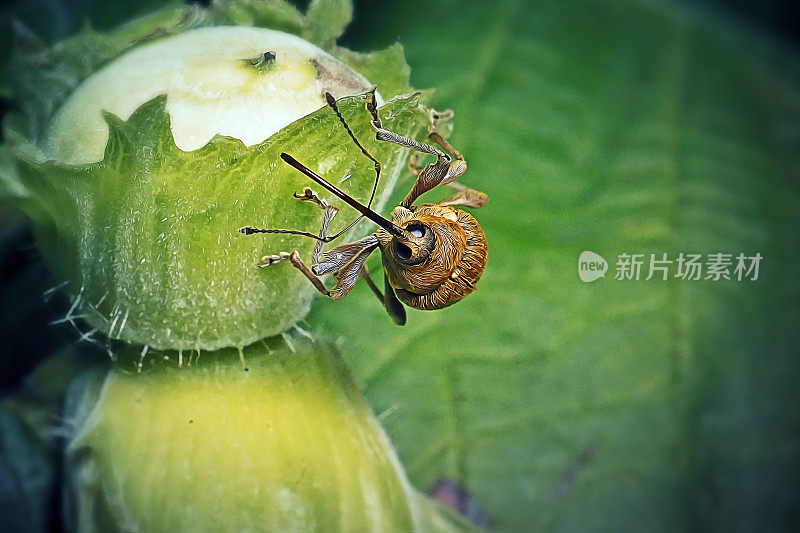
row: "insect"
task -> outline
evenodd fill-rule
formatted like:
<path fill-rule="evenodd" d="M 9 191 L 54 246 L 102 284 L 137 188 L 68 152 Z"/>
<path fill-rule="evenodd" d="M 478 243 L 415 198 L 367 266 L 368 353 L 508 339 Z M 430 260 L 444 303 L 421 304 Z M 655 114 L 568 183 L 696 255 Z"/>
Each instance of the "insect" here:
<path fill-rule="evenodd" d="M 321 230 L 318 235 L 306 231 L 283 229 L 262 229 L 248 226 L 238 229 L 241 234 L 276 233 L 306 236 L 317 240 L 310 270 L 303 261 L 297 249 L 263 257 L 261 267 L 267 267 L 286 260 L 306 276 L 319 292 L 335 300 L 343 299 L 352 289 L 359 278 L 363 278 L 397 325 L 406 323 L 405 305 L 416 309 L 431 310 L 447 307 L 473 291 L 485 268 L 488 250 L 484 232 L 474 217 L 454 206 L 481 207 L 487 203 L 488 196 L 455 181 L 465 172 L 467 166 L 463 156 L 450 145 L 437 130 L 440 123 L 452 116 L 452 112 L 442 113 L 431 110 L 428 139 L 439 147 L 402 136 L 382 128 L 373 87 L 366 104 L 378 140 L 395 143 L 415 150 L 408 163 L 416 178 L 413 188 L 391 213 L 390 221 L 371 210 L 382 166 L 360 143 L 342 116 L 333 97 L 326 92 L 326 99 L 351 138 L 365 156 L 374 163 L 376 177 L 368 203 L 363 205 L 287 154 L 281 153 L 282 159 L 358 211 L 360 215 L 344 229 L 333 235 L 328 235 L 330 224 L 338 210 L 307 187 L 301 194 L 295 193 L 294 198 L 315 203 L 324 211 Z M 336 239 L 364 217 L 368 218 L 380 227 L 376 232 L 361 239 L 324 251 L 324 245 Z M 365 264 L 367 258 L 376 249 L 380 249 L 384 274 L 384 292 L 373 282 Z M 446 185 L 458 191 L 452 196 L 438 202 L 415 205 L 415 201 L 424 193 L 440 185 Z M 333 289 L 328 289 L 319 276 L 333 273 L 337 281 Z M 436 156 L 436 161 L 424 167 L 418 165 L 420 153 Z"/>

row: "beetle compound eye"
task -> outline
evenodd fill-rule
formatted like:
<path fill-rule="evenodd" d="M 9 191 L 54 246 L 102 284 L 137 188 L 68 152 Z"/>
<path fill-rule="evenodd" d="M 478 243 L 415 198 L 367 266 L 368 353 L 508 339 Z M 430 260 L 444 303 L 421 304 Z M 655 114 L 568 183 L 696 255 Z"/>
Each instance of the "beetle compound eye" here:
<path fill-rule="evenodd" d="M 414 224 L 406 227 L 406 229 L 413 237 L 417 238 L 421 238 L 425 235 L 427 228 L 426 226 L 418 224 Z"/>

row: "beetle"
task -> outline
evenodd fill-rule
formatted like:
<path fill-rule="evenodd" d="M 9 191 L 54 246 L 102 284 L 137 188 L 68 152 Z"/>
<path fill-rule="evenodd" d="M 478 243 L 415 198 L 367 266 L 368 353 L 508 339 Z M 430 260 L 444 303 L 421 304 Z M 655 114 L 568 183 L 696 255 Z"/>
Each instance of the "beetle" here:
<path fill-rule="evenodd" d="M 358 211 L 360 215 L 344 229 L 334 235 L 328 235 L 330 224 L 338 210 L 307 187 L 293 196 L 300 200 L 313 202 L 324 211 L 322 226 L 318 235 L 306 231 L 283 229 L 262 229 L 248 226 L 238 229 L 241 234 L 278 233 L 306 236 L 317 240 L 310 270 L 304 263 L 297 249 L 263 257 L 261 267 L 267 267 L 286 260 L 303 273 L 320 293 L 335 300 L 343 299 L 352 289 L 359 278 L 363 278 L 396 324 L 403 325 L 407 321 L 404 305 L 421 310 L 441 309 L 455 303 L 473 291 L 487 264 L 488 250 L 485 234 L 474 216 L 454 206 L 481 207 L 489 201 L 487 195 L 456 182 L 467 168 L 463 155 L 452 147 L 438 131 L 439 123 L 453 116 L 451 110 L 443 114 L 431 109 L 428 139 L 439 147 L 399 135 L 383 128 L 377 110 L 374 86 L 367 97 L 366 107 L 378 140 L 392 142 L 414 150 L 408 164 L 416 178 L 413 188 L 391 213 L 390 221 L 371 210 L 382 166 L 360 143 L 342 116 L 333 97 L 326 92 L 326 101 L 361 152 L 374 163 L 376 176 L 369 202 L 365 206 L 287 154 L 282 152 L 281 159 Z M 336 239 L 364 217 L 368 218 L 380 227 L 376 232 L 361 239 L 324 251 L 324 245 Z M 366 259 L 377 248 L 381 252 L 385 287 L 383 292 L 375 285 L 365 265 Z M 414 205 L 419 196 L 442 184 L 457 190 L 453 196 L 437 202 Z M 333 274 L 337 280 L 336 286 L 329 290 L 318 276 Z M 418 166 L 419 154 L 432 154 L 437 160 L 424 167 Z"/>

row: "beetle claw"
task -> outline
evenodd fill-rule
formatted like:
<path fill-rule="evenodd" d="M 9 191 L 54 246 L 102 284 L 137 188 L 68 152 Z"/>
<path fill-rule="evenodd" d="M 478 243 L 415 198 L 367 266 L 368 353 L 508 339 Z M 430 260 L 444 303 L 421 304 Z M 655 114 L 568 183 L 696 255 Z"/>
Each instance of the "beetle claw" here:
<path fill-rule="evenodd" d="M 294 198 L 298 199 L 302 201 L 310 201 L 314 199 L 314 193 L 310 187 L 305 187 L 302 194 L 295 193 L 293 194 Z"/>
<path fill-rule="evenodd" d="M 263 264 L 257 266 L 261 268 L 265 268 L 274 264 L 281 261 L 288 259 L 291 255 L 287 252 L 281 252 L 276 255 L 270 255 L 262 257 Z"/>

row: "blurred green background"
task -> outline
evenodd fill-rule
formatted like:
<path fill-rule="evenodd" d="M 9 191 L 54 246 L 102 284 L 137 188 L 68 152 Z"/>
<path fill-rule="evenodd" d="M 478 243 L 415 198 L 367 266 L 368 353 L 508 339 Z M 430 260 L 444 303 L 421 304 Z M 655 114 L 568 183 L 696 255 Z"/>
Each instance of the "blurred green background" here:
<path fill-rule="evenodd" d="M 364 285 L 342 302 L 317 300 L 306 325 L 339 342 L 370 402 L 389 433 L 414 485 L 426 491 L 441 477 L 457 480 L 485 510 L 491 529 L 560 531 L 797 530 L 800 519 L 800 78 L 796 21 L 783 3 L 705 2 L 701 7 L 665 2 L 356 2 L 355 21 L 339 43 L 357 50 L 373 50 L 400 41 L 405 47 L 414 87 L 436 89 L 431 104 L 456 110 L 453 144 L 465 154 L 470 167 L 462 182 L 489 193 L 490 205 L 473 212 L 488 235 L 489 265 L 476 293 L 452 308 L 436 312 L 410 312 L 406 328 L 395 328 Z M 91 349 L 65 326 L 46 326 L 64 312 L 58 296 L 43 301 L 46 275 L 16 214 L 2 212 L 0 366 L 6 406 L 32 396 L 43 405 L 56 402 L 27 376 L 36 362 L 58 351 L 60 364 L 70 366 L 68 353 Z M 760 253 L 763 257 L 758 281 L 615 281 L 613 264 L 620 253 L 681 253 Z M 76 31 L 85 13 L 102 29 L 161 3 L 52 2 L 7 3 L 2 22 L 5 32 L 13 13 L 50 41 Z M 0 452 L 1 497 L 11 492 L 44 494 L 59 482 L 41 461 L 43 488 L 37 493 L 17 461 Z M 3 412 L 0 451 L 26 449 L 39 458 L 26 430 Z M 577 278 L 578 255 L 588 249 L 609 260 L 607 278 L 588 284 Z M 398 201 L 412 184 L 410 177 L 395 193 Z M 45 513 L 41 523 L 54 528 L 58 521 Z"/>

